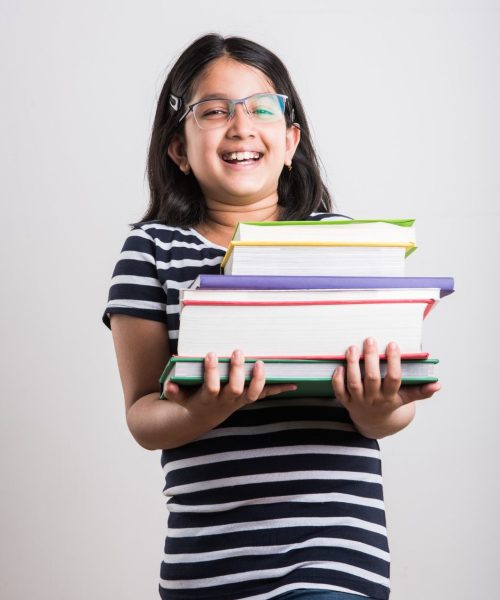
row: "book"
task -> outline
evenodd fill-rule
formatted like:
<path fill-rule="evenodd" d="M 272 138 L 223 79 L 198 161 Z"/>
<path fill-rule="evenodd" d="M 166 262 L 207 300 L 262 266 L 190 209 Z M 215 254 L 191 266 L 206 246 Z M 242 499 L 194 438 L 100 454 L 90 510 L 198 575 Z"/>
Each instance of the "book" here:
<path fill-rule="evenodd" d="M 225 274 L 297 275 L 307 273 L 311 275 L 353 275 L 364 276 L 373 275 L 400 276 L 404 274 L 404 259 L 416 249 L 414 219 L 370 220 L 353 220 L 337 219 L 320 221 L 290 221 L 248 222 L 238 223 L 221 265 Z"/>
<path fill-rule="evenodd" d="M 248 356 L 298 357 L 343 356 L 350 345 L 361 346 L 367 337 L 374 337 L 381 354 L 390 341 L 395 341 L 403 354 L 421 352 L 423 320 L 439 300 L 439 289 L 427 298 L 413 299 L 365 299 L 359 296 L 355 300 L 335 299 L 334 290 L 330 290 L 328 300 L 303 300 L 245 301 L 202 300 L 182 299 L 180 306 L 180 323 L 177 353 L 181 356 L 203 356 L 211 350 L 220 356 L 230 356 L 234 349 L 239 348 Z"/>
<path fill-rule="evenodd" d="M 414 219 L 367 219 L 363 220 L 349 219 L 331 219 L 319 221 L 276 221 L 254 222 L 241 222 L 237 225 L 233 234 L 232 241 L 295 241 L 308 242 L 313 241 L 322 242 L 367 243 L 401 243 L 415 246 L 416 242 Z"/>
<path fill-rule="evenodd" d="M 255 290 L 247 289 L 238 290 L 232 289 L 192 289 L 180 290 L 180 302 L 198 301 L 223 302 L 246 302 L 250 303 L 259 302 L 292 302 L 313 301 L 317 302 L 338 301 L 353 301 L 360 300 L 364 301 L 387 300 L 425 300 L 431 298 L 439 299 L 441 290 L 434 288 L 416 288 L 412 289 L 386 288 L 378 289 L 342 289 L 338 290 L 326 289 L 307 289 L 267 290 L 259 289 Z"/>
<path fill-rule="evenodd" d="M 346 361 L 342 359 L 324 359 L 320 360 L 306 359 L 288 359 L 264 358 L 266 380 L 266 384 L 279 383 L 295 383 L 298 389 L 291 392 L 286 392 L 286 395 L 307 396 L 333 396 L 331 378 L 337 366 L 345 366 Z M 161 390 L 165 382 L 170 380 L 180 385 L 195 386 L 201 385 L 203 381 L 203 357 L 197 357 L 191 358 L 172 356 L 168 362 L 160 378 Z M 435 359 L 407 359 L 402 361 L 402 385 L 418 385 L 438 381 L 433 368 L 439 361 Z M 218 363 L 221 383 L 228 382 L 230 358 L 221 358 Z M 258 358 L 247 358 L 244 365 L 245 381 L 250 381 L 254 364 Z M 387 371 L 387 366 L 385 360 L 380 361 L 381 376 L 384 377 Z M 360 362 L 362 377 L 364 372 L 363 360 Z"/>
<path fill-rule="evenodd" d="M 439 289 L 441 298 L 454 292 L 454 281 L 452 277 L 374 277 L 366 276 L 362 277 L 344 276 L 308 276 L 300 275 L 292 276 L 230 275 L 200 274 L 190 286 L 189 290 L 204 290 L 208 291 L 227 290 L 329 290 L 378 290 L 383 291 L 393 289 L 410 291 L 410 290 L 430 288 Z"/>
<path fill-rule="evenodd" d="M 405 269 L 405 258 L 415 249 L 414 245 L 401 243 L 393 244 L 372 243 L 354 244 L 339 242 L 328 242 L 244 241 L 231 241 L 221 264 L 221 270 L 227 275 L 301 275 L 306 274 L 314 276 L 403 276 Z"/>

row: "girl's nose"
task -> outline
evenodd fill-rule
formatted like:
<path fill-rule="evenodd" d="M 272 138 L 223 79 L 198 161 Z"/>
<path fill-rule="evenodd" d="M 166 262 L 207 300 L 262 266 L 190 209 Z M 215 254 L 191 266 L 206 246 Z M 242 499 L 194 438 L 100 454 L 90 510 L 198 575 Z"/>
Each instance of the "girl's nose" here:
<path fill-rule="evenodd" d="M 237 103 L 234 109 L 234 113 L 229 122 L 228 131 L 227 129 L 228 135 L 235 135 L 239 136 L 252 135 L 254 131 L 254 121 L 247 111 L 246 106 L 242 103 Z"/>

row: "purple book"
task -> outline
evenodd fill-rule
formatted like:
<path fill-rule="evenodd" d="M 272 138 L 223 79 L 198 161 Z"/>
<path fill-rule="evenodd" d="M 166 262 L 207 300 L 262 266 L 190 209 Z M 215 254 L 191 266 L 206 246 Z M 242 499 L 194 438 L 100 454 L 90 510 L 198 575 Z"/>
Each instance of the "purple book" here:
<path fill-rule="evenodd" d="M 191 289 L 198 289 L 266 290 L 337 289 L 372 289 L 395 288 L 405 289 L 410 288 L 440 288 L 440 297 L 446 296 L 454 292 L 454 280 L 450 277 L 392 277 L 344 276 L 270 276 L 248 275 L 220 275 L 202 274 L 191 284 Z"/>

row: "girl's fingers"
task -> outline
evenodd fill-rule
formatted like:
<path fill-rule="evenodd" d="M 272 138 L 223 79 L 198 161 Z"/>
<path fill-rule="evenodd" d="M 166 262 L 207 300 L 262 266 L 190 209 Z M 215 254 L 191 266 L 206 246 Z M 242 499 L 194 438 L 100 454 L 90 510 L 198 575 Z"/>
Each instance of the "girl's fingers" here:
<path fill-rule="evenodd" d="M 260 399 L 270 396 L 276 395 L 284 392 L 293 391 L 297 389 L 297 384 L 274 384 L 270 385 L 265 385 L 259 397 Z"/>
<path fill-rule="evenodd" d="M 242 395 L 244 391 L 245 379 L 245 375 L 244 371 L 245 361 L 243 354 L 240 350 L 235 350 L 231 356 L 229 371 L 229 378 L 228 382 L 224 387 L 224 396 L 229 396 L 236 398 Z"/>
<path fill-rule="evenodd" d="M 336 398 L 344 405 L 349 402 L 349 394 L 347 393 L 345 381 L 345 371 L 344 367 L 340 366 L 335 369 L 332 378 L 332 387 Z"/>
<path fill-rule="evenodd" d="M 204 362 L 204 382 L 202 387 L 204 392 L 211 397 L 218 396 L 220 389 L 220 379 L 217 356 L 212 351 L 206 355 Z"/>
<path fill-rule="evenodd" d="M 363 346 L 364 360 L 364 388 L 365 396 L 372 399 L 380 393 L 381 384 L 380 365 L 378 349 L 375 340 L 372 338 L 367 338 L 364 342 Z"/>
<path fill-rule="evenodd" d="M 258 399 L 288 391 L 292 391 L 298 388 L 295 384 L 277 384 L 265 385 L 265 364 L 261 361 L 256 361 L 254 365 L 253 375 L 245 395 L 245 403 L 252 403 Z"/>
<path fill-rule="evenodd" d="M 396 343 L 392 342 L 388 344 L 386 349 L 387 365 L 387 372 L 384 378 L 383 385 L 383 391 L 385 396 L 393 396 L 399 391 L 401 384 L 401 361 L 399 348 Z"/>
<path fill-rule="evenodd" d="M 168 381 L 164 386 L 163 391 L 163 395 L 165 399 L 175 400 L 178 396 L 181 390 L 180 389 L 179 385 L 171 381 Z"/>
<path fill-rule="evenodd" d="M 346 354 L 347 368 L 346 375 L 346 381 L 347 391 L 351 399 L 357 401 L 362 400 L 364 395 L 363 392 L 363 384 L 361 376 L 361 371 L 359 362 L 360 354 L 359 350 L 355 345 L 348 348 Z"/>
<path fill-rule="evenodd" d="M 177 384 L 171 381 L 168 381 L 164 388 L 163 394 L 165 399 L 179 404 L 184 405 L 188 402 L 190 393 L 188 392 Z"/>
<path fill-rule="evenodd" d="M 265 374 L 264 363 L 261 361 L 256 361 L 254 364 L 252 376 L 250 383 L 246 392 L 245 398 L 248 403 L 253 402 L 257 400 L 261 395 L 263 391 L 265 384 Z"/>
<path fill-rule="evenodd" d="M 400 391 L 401 396 L 403 404 L 407 404 L 416 401 L 430 398 L 432 395 L 441 389 L 441 386 L 439 382 L 431 383 L 419 386 L 403 386 Z"/>

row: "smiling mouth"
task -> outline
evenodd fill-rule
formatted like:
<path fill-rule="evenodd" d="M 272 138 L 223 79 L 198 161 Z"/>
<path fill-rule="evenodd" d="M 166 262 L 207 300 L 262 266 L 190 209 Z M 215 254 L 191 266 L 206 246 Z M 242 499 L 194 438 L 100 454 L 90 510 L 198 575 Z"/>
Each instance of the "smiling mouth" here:
<path fill-rule="evenodd" d="M 246 152 L 231 152 L 222 154 L 221 158 L 226 162 L 233 164 L 242 164 L 254 162 L 258 161 L 262 157 L 262 153 L 257 152 L 244 151 Z"/>

